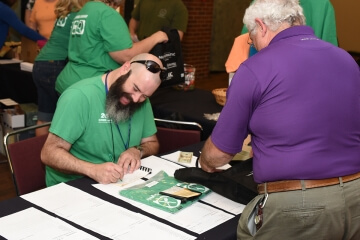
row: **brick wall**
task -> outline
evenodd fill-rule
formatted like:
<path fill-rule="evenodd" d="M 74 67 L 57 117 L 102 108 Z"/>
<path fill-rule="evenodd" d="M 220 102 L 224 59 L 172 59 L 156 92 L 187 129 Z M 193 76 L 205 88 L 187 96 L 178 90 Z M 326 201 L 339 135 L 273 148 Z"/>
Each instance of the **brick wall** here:
<path fill-rule="evenodd" d="M 196 80 L 201 81 L 208 78 L 209 72 L 210 51 L 211 35 L 212 26 L 213 8 L 213 0 L 182 0 L 188 9 L 189 17 L 187 31 L 184 36 L 182 43 L 182 49 L 185 63 L 194 65 L 196 68 Z"/>

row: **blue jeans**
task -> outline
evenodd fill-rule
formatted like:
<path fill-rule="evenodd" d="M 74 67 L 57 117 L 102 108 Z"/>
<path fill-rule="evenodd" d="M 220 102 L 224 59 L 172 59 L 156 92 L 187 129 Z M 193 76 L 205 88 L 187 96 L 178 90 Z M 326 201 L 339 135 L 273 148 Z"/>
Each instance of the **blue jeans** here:
<path fill-rule="evenodd" d="M 33 75 L 33 79 L 37 89 L 38 99 L 38 120 L 44 121 L 48 122 L 52 120 L 56 107 L 57 102 L 59 95 L 55 89 L 55 83 L 58 76 L 65 66 L 67 62 L 66 60 L 60 60 L 56 61 L 35 61 L 32 74 Z"/>
<path fill-rule="evenodd" d="M 251 213 L 256 206 L 256 203 L 265 195 L 259 195 L 252 200 L 245 208 L 240 218 L 237 231 L 237 239 L 245 240 L 280 239 L 313 240 L 321 239 L 324 240 L 355 240 L 360 239 L 360 179 L 356 179 L 345 183 L 324 187 L 293 191 L 270 193 L 263 209 L 263 224 L 255 234 L 251 234 L 247 226 Z"/>

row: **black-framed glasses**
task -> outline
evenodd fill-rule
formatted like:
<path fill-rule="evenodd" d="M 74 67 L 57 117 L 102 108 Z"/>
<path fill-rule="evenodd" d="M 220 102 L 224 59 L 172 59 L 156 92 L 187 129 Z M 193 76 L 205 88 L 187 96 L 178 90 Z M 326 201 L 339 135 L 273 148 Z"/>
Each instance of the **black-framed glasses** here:
<path fill-rule="evenodd" d="M 160 72 L 160 77 L 161 81 L 167 80 L 166 79 L 166 69 L 164 68 L 162 69 L 159 64 L 154 61 L 150 60 L 135 60 L 137 61 L 133 61 L 129 64 L 136 63 L 144 64 L 147 70 L 153 73 L 157 73 Z"/>

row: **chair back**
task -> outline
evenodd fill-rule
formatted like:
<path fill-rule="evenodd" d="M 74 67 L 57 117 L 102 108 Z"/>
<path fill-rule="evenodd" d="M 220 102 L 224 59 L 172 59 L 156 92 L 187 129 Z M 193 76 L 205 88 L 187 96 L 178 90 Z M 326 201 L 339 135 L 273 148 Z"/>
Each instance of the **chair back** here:
<path fill-rule="evenodd" d="M 170 123 L 169 125 L 165 125 L 157 126 L 157 136 L 160 146 L 159 154 L 167 153 L 168 152 L 179 149 L 179 148 L 194 144 L 200 142 L 201 138 L 201 134 L 202 126 L 195 122 L 185 122 L 181 121 L 167 120 L 155 118 L 156 123 L 162 122 L 160 123 Z M 188 126 L 190 125 L 196 129 L 180 129 L 176 125 Z"/>
<path fill-rule="evenodd" d="M 35 191 L 46 187 L 45 178 L 45 165 L 41 161 L 40 155 L 43 146 L 46 140 L 48 135 L 44 135 L 32 137 L 22 140 L 8 143 L 9 136 L 17 134 L 34 129 L 34 127 L 29 127 L 31 128 L 26 128 L 9 133 L 4 137 L 4 142 L 7 155 L 14 183 L 16 190 L 18 196 Z"/>

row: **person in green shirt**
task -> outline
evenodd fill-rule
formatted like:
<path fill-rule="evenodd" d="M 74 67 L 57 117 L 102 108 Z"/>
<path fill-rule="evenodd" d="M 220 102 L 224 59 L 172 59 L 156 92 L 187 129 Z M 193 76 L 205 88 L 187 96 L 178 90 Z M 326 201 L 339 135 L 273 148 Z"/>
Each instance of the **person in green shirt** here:
<path fill-rule="evenodd" d="M 54 117 L 49 130 L 49 135 L 42 150 L 41 159 L 46 166 L 46 182 L 47 186 L 87 176 L 100 183 L 107 184 L 123 178 L 124 174 L 131 172 L 140 167 L 140 159 L 146 156 L 158 154 L 159 146 L 153 114 L 149 98 L 159 86 L 163 77 L 163 66 L 159 58 L 147 53 L 143 53 L 124 63 L 121 67 L 107 73 L 80 81 L 70 87 L 60 96 Z"/>
<path fill-rule="evenodd" d="M 136 5 L 132 12 L 130 21 L 129 22 L 129 30 L 132 40 L 136 42 L 150 36 L 155 32 L 164 28 L 177 29 L 179 34 L 180 40 L 182 40 L 183 36 L 186 31 L 188 22 L 188 12 L 186 7 L 181 0 L 140 0 Z"/>
<path fill-rule="evenodd" d="M 56 80 L 56 90 L 61 94 L 67 88 L 78 81 L 86 78 L 102 74 L 109 70 L 118 68 L 122 64 L 138 54 L 150 51 L 156 44 L 168 41 L 166 33 L 162 31 L 158 31 L 145 40 L 135 43 L 131 40 L 128 28 L 120 13 L 115 10 L 120 4 L 122 0 L 101 0 L 97 1 L 90 1 L 80 10 L 72 22 L 72 27 L 69 42 L 68 56 L 69 60 L 67 64 Z"/>
<path fill-rule="evenodd" d="M 88 0 L 59 0 L 56 5 L 55 9 L 55 13 L 57 17 L 53 30 L 49 39 L 39 53 L 35 60 L 32 73 L 33 79 L 37 90 L 38 100 L 38 114 L 37 125 L 43 124 L 51 121 L 55 111 L 57 101 L 59 96 L 55 89 L 55 83 L 58 76 L 65 66 L 67 62 L 68 52 L 68 47 L 71 23 L 78 12 Z M 36 136 L 48 133 L 48 127 L 36 128 Z"/>

